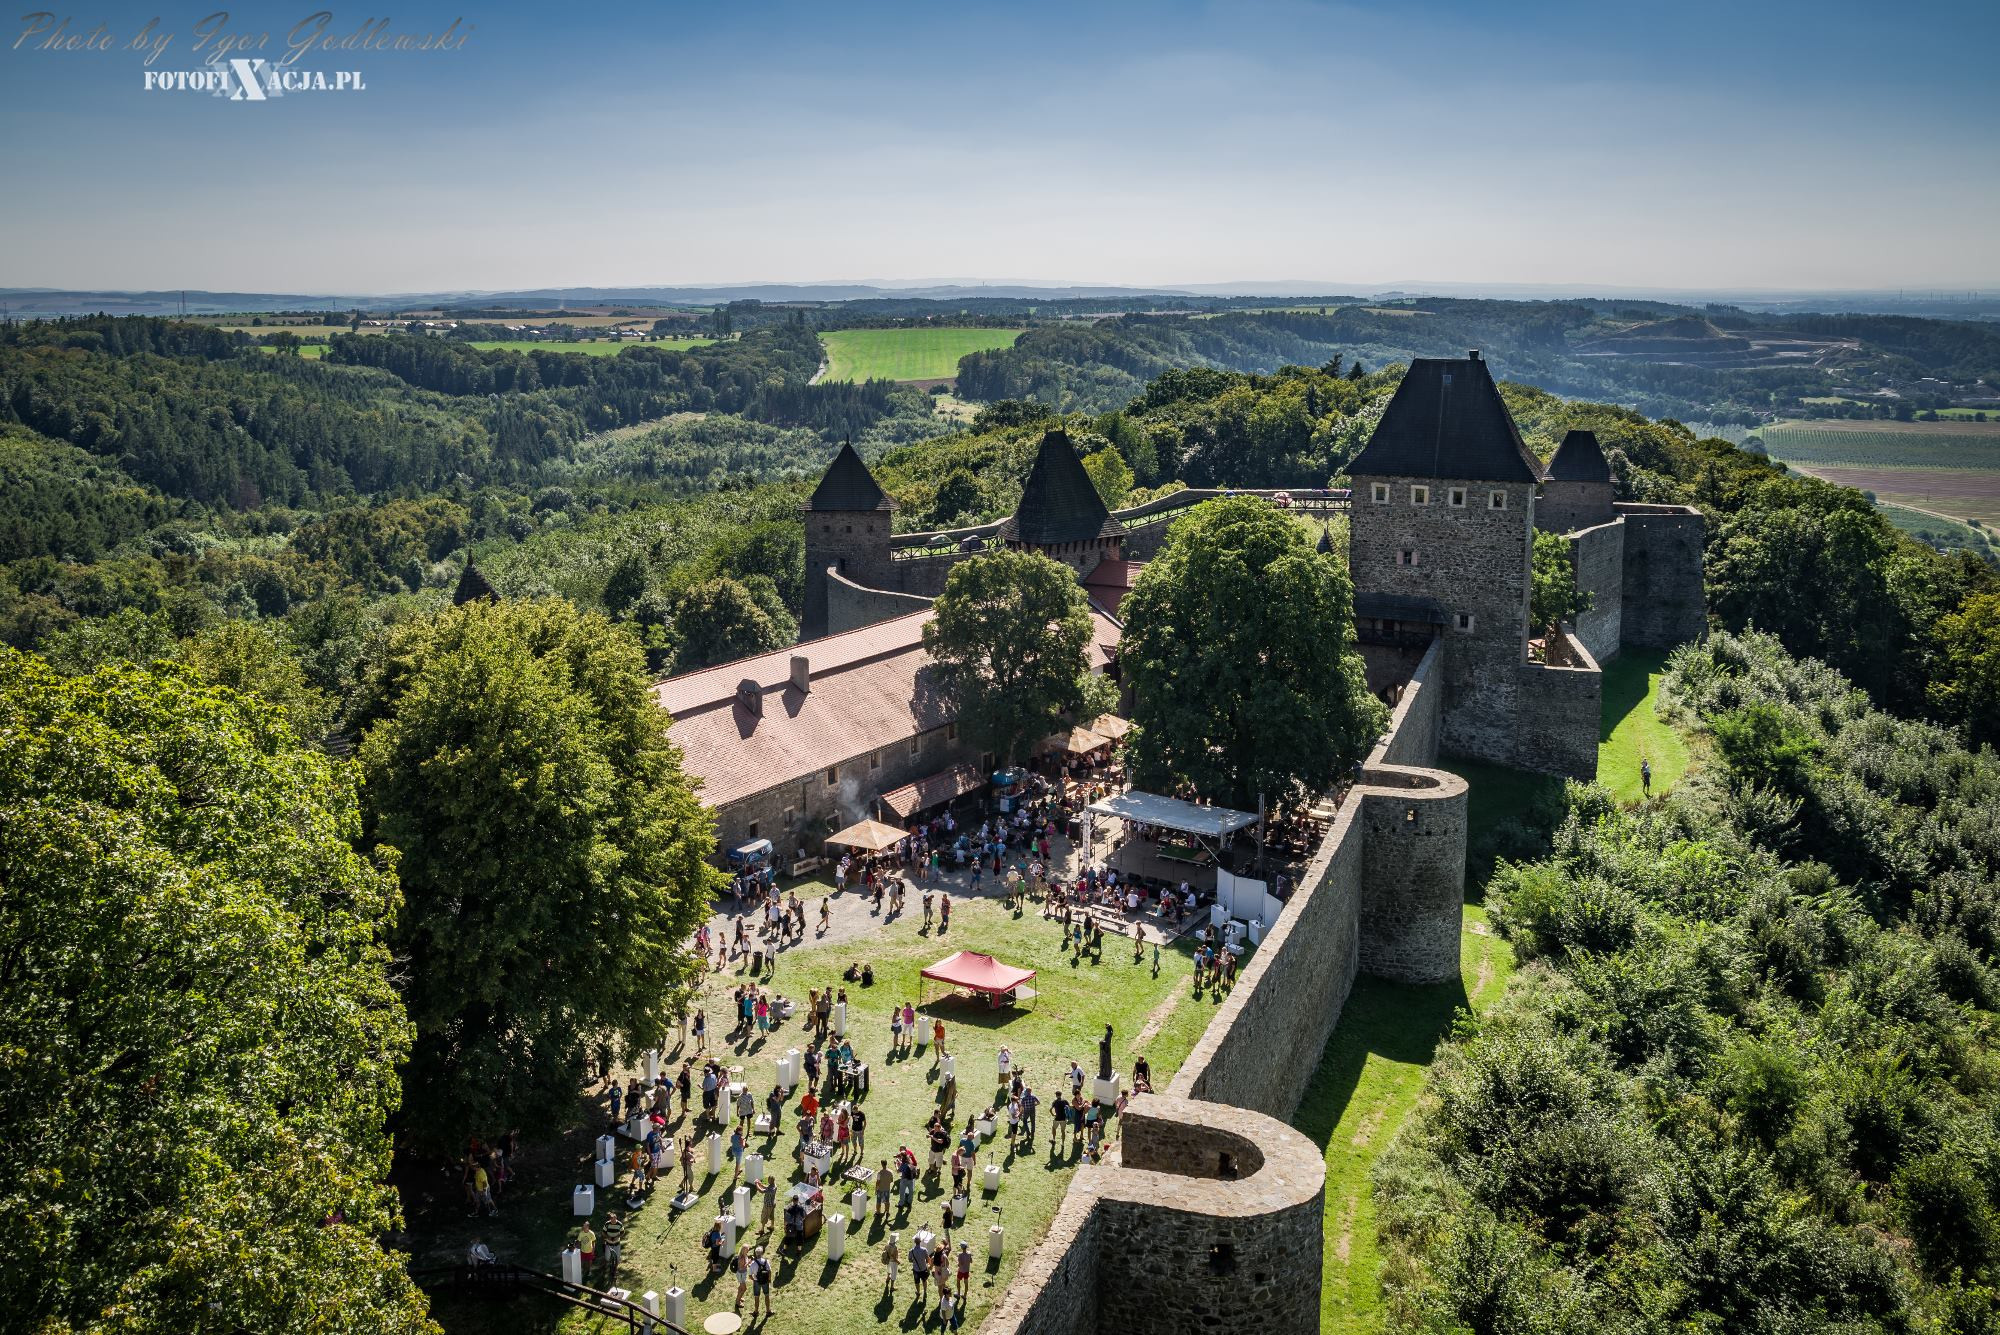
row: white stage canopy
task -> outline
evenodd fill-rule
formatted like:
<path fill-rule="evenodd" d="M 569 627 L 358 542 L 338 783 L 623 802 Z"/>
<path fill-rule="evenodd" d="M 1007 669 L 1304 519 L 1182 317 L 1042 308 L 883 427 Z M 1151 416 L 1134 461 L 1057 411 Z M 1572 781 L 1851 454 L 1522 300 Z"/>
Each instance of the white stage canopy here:
<path fill-rule="evenodd" d="M 1169 797 L 1133 790 L 1093 803 L 1088 809 L 1093 813 L 1115 816 L 1150 826 L 1208 838 L 1216 838 L 1257 824 L 1256 814 L 1224 808 L 1198 805 Z"/>

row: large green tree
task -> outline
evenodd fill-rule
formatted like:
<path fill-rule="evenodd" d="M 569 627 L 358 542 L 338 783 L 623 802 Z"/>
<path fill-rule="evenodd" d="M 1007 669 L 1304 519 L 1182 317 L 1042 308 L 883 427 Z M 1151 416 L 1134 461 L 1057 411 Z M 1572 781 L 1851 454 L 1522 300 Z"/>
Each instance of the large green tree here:
<path fill-rule="evenodd" d="M 760 581 L 770 590 L 764 598 L 752 584 L 725 576 L 698 583 L 677 595 L 671 629 L 679 642 L 673 665 L 676 672 L 690 671 L 783 647 L 796 637 L 796 628 L 768 580 Z"/>
<path fill-rule="evenodd" d="M 403 1266 L 375 1240 L 401 1223 L 387 1177 L 398 1068 L 411 1034 L 390 977 L 386 934 L 398 906 L 395 878 L 355 855 L 359 810 L 347 777 L 292 732 L 278 706 L 202 683 L 187 666 L 112 663 L 87 676 L 61 677 L 38 658 L 0 650 L 0 1055 L 0 1327 L 51 1332 L 417 1332 L 434 1330 Z"/>
<path fill-rule="evenodd" d="M 1029 746 L 1054 729 L 1066 712 L 1086 721 L 1109 708 L 1115 696 L 1108 682 L 1091 671 L 1092 618 L 1074 571 L 1038 553 L 1000 550 L 955 564 L 924 631 L 924 645 L 935 662 L 939 684 L 959 709 L 959 725 L 970 740 L 1006 763 L 1024 755 Z"/>
<path fill-rule="evenodd" d="M 1120 608 L 1126 624 L 1118 659 L 1134 698 L 1136 780 L 1143 786 L 1164 790 L 1186 781 L 1205 797 L 1246 809 L 1323 790 L 1371 745 L 1386 723 L 1385 711 L 1367 690 L 1363 665 L 1353 646 L 1353 587 L 1342 560 L 1318 554 L 1306 527 L 1257 498 L 1210 501 L 1174 525 L 1158 557 L 1147 565 Z"/>
<path fill-rule="evenodd" d="M 713 820 L 699 805 L 650 691 L 642 655 L 632 639 L 601 616 L 552 600 L 471 603 L 399 629 L 363 704 L 369 726 L 360 748 L 368 840 L 397 851 L 407 905 L 394 942 L 406 969 L 405 996 L 418 1038 L 405 1078 L 405 1108 L 412 1139 L 434 1147 L 513 1125 L 538 1133 L 572 1119 L 587 1053 L 603 1041 L 628 1051 L 661 1043 L 674 1019 L 693 964 L 683 944 L 703 915 L 718 876 L 704 861 L 713 846 Z"/>
<path fill-rule="evenodd" d="M 1530 623 L 1535 631 L 1547 634 L 1592 606 L 1593 596 L 1589 591 L 1579 589 L 1576 583 L 1573 557 L 1566 537 L 1551 532 L 1537 532 L 1534 536 L 1531 564 Z"/>

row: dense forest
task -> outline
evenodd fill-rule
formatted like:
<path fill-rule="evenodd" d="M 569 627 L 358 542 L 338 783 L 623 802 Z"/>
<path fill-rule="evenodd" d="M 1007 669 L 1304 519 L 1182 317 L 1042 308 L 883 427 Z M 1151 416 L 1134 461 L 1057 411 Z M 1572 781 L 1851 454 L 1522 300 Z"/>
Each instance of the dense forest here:
<path fill-rule="evenodd" d="M 1546 858 L 1502 866 L 1488 887 L 1490 911 L 1528 966 L 1501 1002 L 1439 1053 L 1417 1121 L 1377 1170 L 1378 1201 L 1390 1254 L 1384 1280 L 1401 1325 L 1433 1331 L 1540 1332 L 1887 1330 L 1992 1331 L 2000 1320 L 2000 1082 L 1993 1022 L 2000 994 L 2000 760 L 1949 731 L 1890 715 L 1827 665 L 1793 656 L 1770 635 L 1722 635 L 1674 654 L 1664 688 L 1668 708 L 1706 749 L 1708 764 L 1668 799 L 1622 810 L 1600 789 L 1571 785 L 1567 815 Z"/>

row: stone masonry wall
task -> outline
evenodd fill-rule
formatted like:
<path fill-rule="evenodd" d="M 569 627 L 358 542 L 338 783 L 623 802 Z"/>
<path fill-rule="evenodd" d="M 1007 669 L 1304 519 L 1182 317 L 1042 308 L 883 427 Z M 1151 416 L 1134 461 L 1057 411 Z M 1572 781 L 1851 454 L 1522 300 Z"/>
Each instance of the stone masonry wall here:
<path fill-rule="evenodd" d="M 836 571 L 828 570 L 825 575 L 826 634 L 836 634 L 870 625 L 928 607 L 933 599 L 927 597 L 865 586 L 857 583 Z"/>
<path fill-rule="evenodd" d="M 1524 664 L 1519 669 L 1521 680 L 1517 754 L 1513 763 L 1519 768 L 1585 780 L 1595 778 L 1601 725 L 1602 673 L 1586 647 L 1568 634 L 1570 665 Z"/>
<path fill-rule="evenodd" d="M 1102 1166 L 1079 1168 L 1047 1237 L 1026 1260 L 983 1329 L 1008 1335 L 1089 1335 L 1100 1330 L 1167 1335 L 1207 1335 L 1252 1321 L 1271 1335 L 1306 1335 L 1317 1330 L 1323 1239 L 1324 1162 L 1318 1147 L 1284 1123 L 1244 1110 L 1157 1094 L 1133 1097 L 1121 1122 L 1119 1143 Z M 1235 1161 L 1236 1177 L 1226 1178 L 1217 1170 L 1225 1152 Z"/>
<path fill-rule="evenodd" d="M 1615 484 L 1608 482 L 1586 482 L 1553 480 L 1544 483 L 1535 511 L 1537 529 L 1558 534 L 1566 534 L 1612 522 Z"/>
<path fill-rule="evenodd" d="M 772 787 L 716 809 L 718 848 L 726 851 L 758 837 L 771 839 L 781 861 L 788 863 L 802 851 L 811 855 L 823 852 L 818 840 L 805 835 L 811 822 L 824 818 L 843 826 L 870 814 L 872 801 L 879 794 L 940 771 L 972 757 L 966 746 L 941 727 L 917 736 L 914 752 L 906 741 L 846 759 L 832 767 L 836 782 L 827 784 L 825 770 Z"/>
<path fill-rule="evenodd" d="M 1403 477 L 1355 477 L 1350 515 L 1350 562 L 1356 592 L 1433 598 L 1445 612 L 1444 694 L 1440 748 L 1445 753 L 1511 764 L 1518 683 L 1515 667 L 1525 662 L 1534 496 L 1534 485 Z M 1388 500 L 1375 500 L 1377 484 L 1388 486 Z M 1455 489 L 1465 492 L 1463 505 L 1450 504 Z"/>
<path fill-rule="evenodd" d="M 850 581 L 868 587 L 883 587 L 891 577 L 889 549 L 890 513 L 886 511 L 812 511 L 805 514 L 805 582 L 801 637 L 808 640 L 828 635 L 828 569 L 836 569 Z"/>
<path fill-rule="evenodd" d="M 1591 595 L 1592 607 L 1576 618 L 1577 636 L 1600 665 L 1616 657 L 1623 643 L 1624 571 L 1625 522 L 1617 520 L 1568 534 L 1576 586 Z"/>
<path fill-rule="evenodd" d="M 1366 789 L 1359 789 L 1363 858 L 1359 887 L 1359 964 L 1367 974 L 1413 983 L 1445 982 L 1458 978 L 1467 832 L 1467 785 L 1461 777 L 1440 771 L 1386 766 L 1365 770 Z"/>
<path fill-rule="evenodd" d="M 1706 631 L 1703 555 L 1706 531 L 1705 516 L 1690 507 L 1621 503 L 1616 506 L 1626 528 L 1623 585 L 1623 642 L 1629 646 L 1668 648 L 1701 637 Z"/>

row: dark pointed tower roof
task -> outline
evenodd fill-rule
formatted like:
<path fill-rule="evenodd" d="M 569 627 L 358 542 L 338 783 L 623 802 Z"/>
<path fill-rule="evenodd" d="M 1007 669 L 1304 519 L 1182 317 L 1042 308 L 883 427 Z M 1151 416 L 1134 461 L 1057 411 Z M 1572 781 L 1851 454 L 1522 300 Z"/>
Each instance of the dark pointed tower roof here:
<path fill-rule="evenodd" d="M 1316 545 L 1316 553 L 1323 555 L 1330 555 L 1333 551 L 1329 530 L 1323 527 Z"/>
<path fill-rule="evenodd" d="M 894 510 L 894 503 L 881 488 L 849 441 L 845 441 L 829 466 L 805 508 L 810 511 L 861 511 Z"/>
<path fill-rule="evenodd" d="M 1554 481 L 1608 483 L 1613 480 L 1608 463 L 1593 432 L 1586 430 L 1571 430 L 1565 436 L 1549 465 L 1547 480 Z"/>
<path fill-rule="evenodd" d="M 1124 537 L 1124 527 L 1111 516 L 1067 434 L 1059 427 L 1049 430 L 1042 439 L 1015 514 L 1003 523 L 998 533 L 1002 539 L 1032 545 L 1050 545 L 1090 541 L 1110 537 Z"/>
<path fill-rule="evenodd" d="M 1485 362 L 1475 350 L 1463 359 L 1414 359 L 1368 444 L 1347 470 L 1351 475 L 1424 477 L 1507 482 L 1537 482 L 1542 477 L 1538 462 L 1526 448 Z"/>
<path fill-rule="evenodd" d="M 453 595 L 454 605 L 462 605 L 477 600 L 498 601 L 499 597 L 497 591 L 487 578 L 476 567 L 469 558 Z"/>

